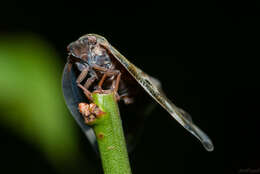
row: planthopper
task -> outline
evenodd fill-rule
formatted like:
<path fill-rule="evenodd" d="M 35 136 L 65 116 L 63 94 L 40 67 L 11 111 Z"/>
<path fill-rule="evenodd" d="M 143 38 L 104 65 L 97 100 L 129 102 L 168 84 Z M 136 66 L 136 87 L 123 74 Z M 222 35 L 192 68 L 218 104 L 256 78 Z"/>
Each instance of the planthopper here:
<path fill-rule="evenodd" d="M 88 34 L 81 37 L 77 40 L 68 45 L 68 60 L 63 73 L 63 92 L 68 107 L 73 116 L 82 129 L 94 147 L 96 142 L 95 136 L 92 130 L 85 122 L 78 109 L 78 103 L 85 102 L 91 103 L 92 99 L 91 94 L 94 92 L 105 93 L 114 92 L 120 106 L 120 111 L 125 119 L 122 124 L 132 125 L 130 126 L 124 126 L 126 130 L 126 139 L 131 145 L 135 136 L 136 138 L 137 133 L 141 128 L 145 118 L 139 115 L 147 114 L 153 107 L 152 103 L 158 103 L 180 124 L 200 141 L 207 151 L 213 151 L 214 147 L 212 142 L 208 136 L 199 128 L 194 124 L 189 114 L 172 103 L 165 95 L 162 90 L 160 82 L 156 79 L 150 76 L 133 64 L 118 51 L 102 36 L 95 34 Z M 126 113 L 130 113 L 137 116 L 129 118 L 123 115 Z M 122 111 L 127 109 L 127 112 Z"/>

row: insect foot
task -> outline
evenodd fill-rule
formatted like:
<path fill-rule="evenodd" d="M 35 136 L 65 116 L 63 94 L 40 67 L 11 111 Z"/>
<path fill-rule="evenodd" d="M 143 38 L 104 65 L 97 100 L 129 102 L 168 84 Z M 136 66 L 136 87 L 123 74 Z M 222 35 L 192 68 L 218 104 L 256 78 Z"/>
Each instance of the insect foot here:
<path fill-rule="evenodd" d="M 78 106 L 79 111 L 82 115 L 84 117 L 85 123 L 89 125 L 93 125 L 95 123 L 97 119 L 101 118 L 101 117 L 106 113 L 102 111 L 97 105 L 93 103 L 89 104 L 85 103 L 79 103 Z"/>

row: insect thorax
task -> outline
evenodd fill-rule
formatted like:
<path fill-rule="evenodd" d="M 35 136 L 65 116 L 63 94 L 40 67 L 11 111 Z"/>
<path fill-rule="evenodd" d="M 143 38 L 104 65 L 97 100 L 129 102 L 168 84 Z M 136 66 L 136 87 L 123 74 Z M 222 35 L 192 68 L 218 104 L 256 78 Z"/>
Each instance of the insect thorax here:
<path fill-rule="evenodd" d="M 112 65 L 111 58 L 110 60 L 110 55 L 108 54 L 106 49 L 103 48 L 99 45 L 95 45 L 92 51 L 91 52 L 91 58 L 88 59 L 90 64 L 95 64 L 99 66 L 106 67 L 104 68 L 110 69 Z"/>

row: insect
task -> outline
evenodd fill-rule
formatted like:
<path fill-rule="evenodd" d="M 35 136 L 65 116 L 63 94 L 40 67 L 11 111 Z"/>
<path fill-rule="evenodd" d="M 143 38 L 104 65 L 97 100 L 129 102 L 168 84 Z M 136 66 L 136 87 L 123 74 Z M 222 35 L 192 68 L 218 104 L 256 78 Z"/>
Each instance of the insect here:
<path fill-rule="evenodd" d="M 76 41 L 69 44 L 67 48 L 69 52 L 68 61 L 64 71 L 63 78 L 65 79 L 69 77 L 64 78 L 70 71 L 73 65 L 77 67 L 79 74 L 75 80 L 77 87 L 81 88 L 88 100 L 92 101 L 91 95 L 92 91 L 106 93 L 113 91 L 115 94 L 118 101 L 123 101 L 126 105 L 130 105 L 136 101 L 137 96 L 142 95 L 143 90 L 145 91 L 158 103 L 187 130 L 200 140 L 206 150 L 211 151 L 214 149 L 213 143 L 207 135 L 194 124 L 189 114 L 176 106 L 166 97 L 160 87 L 160 82 L 154 78 L 150 76 L 134 65 L 129 61 L 118 51 L 102 36 L 95 34 L 88 34 L 81 37 Z M 81 101 L 73 101 L 72 105 Z M 63 84 L 63 89 L 67 87 Z M 82 123 L 78 123 L 82 126 Z M 73 91 L 75 95 L 75 90 Z"/>

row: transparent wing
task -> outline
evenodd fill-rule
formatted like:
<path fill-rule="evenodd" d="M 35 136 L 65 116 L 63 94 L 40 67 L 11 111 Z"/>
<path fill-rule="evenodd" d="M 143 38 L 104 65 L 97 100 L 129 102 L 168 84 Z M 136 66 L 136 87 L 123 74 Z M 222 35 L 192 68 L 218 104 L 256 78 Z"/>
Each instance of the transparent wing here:
<path fill-rule="evenodd" d="M 208 136 L 199 128 L 194 124 L 192 120 L 190 115 L 188 113 L 174 105 L 164 94 L 160 87 L 160 82 L 145 73 L 130 62 L 121 54 L 113 47 L 110 45 L 108 45 L 111 52 L 114 56 L 128 71 L 137 81 L 146 91 L 152 97 L 166 110 L 167 110 L 170 115 L 178 121 L 181 125 L 198 139 L 199 139 L 207 151 L 213 151 L 214 147 L 212 142 Z"/>
<path fill-rule="evenodd" d="M 78 109 L 78 103 L 85 101 L 85 96 L 82 96 L 79 90 L 77 89 L 79 89 L 76 84 L 76 76 L 75 71 L 72 70 L 72 65 L 68 63 L 67 63 L 64 68 L 63 72 L 62 81 L 62 89 L 64 97 L 65 100 L 68 108 L 74 118 L 88 139 L 92 146 L 95 150 L 97 153 L 97 144 L 95 135 L 92 129 L 87 125 L 86 125 L 82 116 L 79 112 Z"/>

